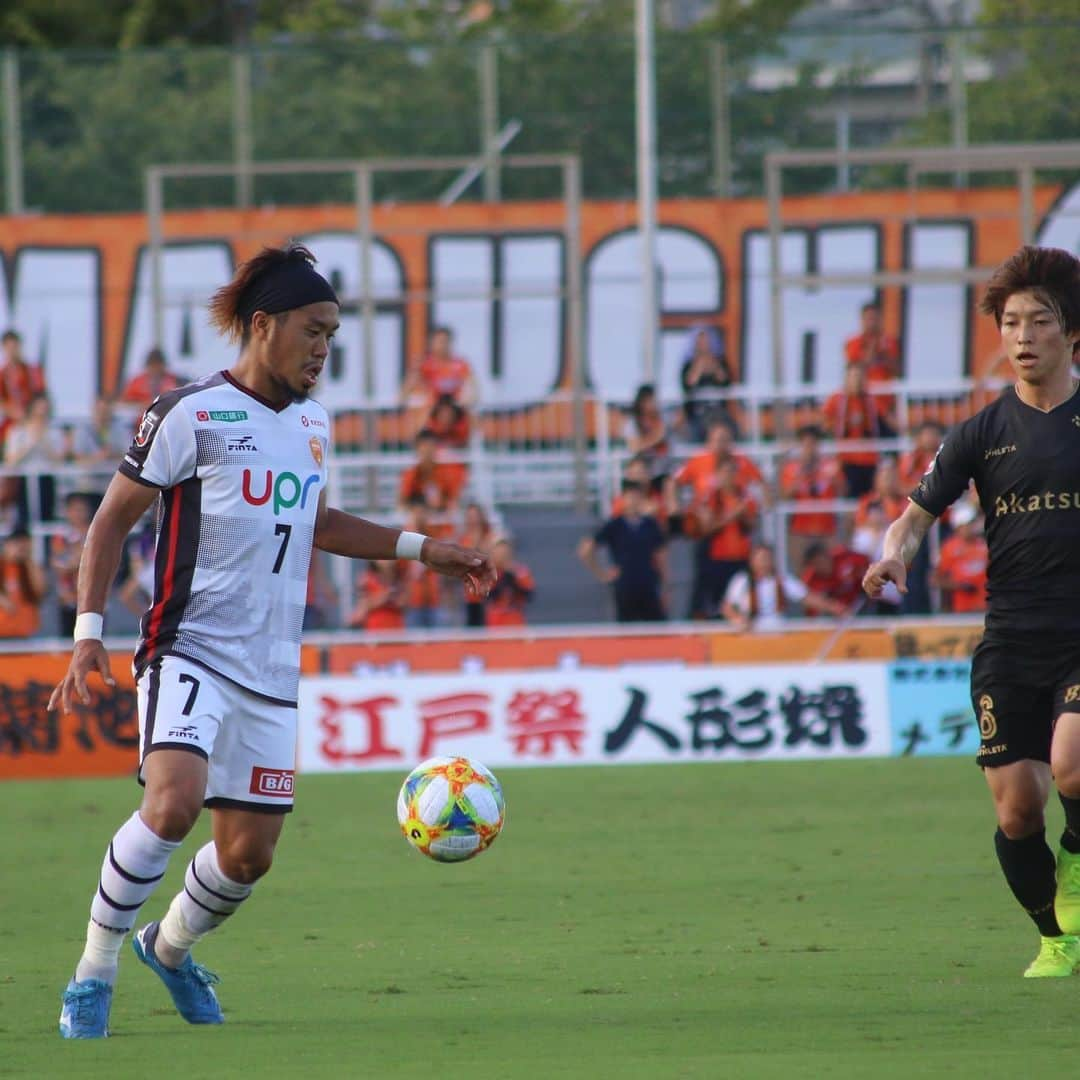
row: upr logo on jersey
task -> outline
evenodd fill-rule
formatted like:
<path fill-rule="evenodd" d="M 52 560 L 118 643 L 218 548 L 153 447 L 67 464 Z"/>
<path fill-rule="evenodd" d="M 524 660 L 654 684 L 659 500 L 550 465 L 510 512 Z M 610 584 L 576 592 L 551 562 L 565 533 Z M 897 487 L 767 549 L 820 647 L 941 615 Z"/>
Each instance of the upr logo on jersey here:
<path fill-rule="evenodd" d="M 258 507 L 271 502 L 273 512 L 276 517 L 282 509 L 290 509 L 298 504 L 302 510 L 305 506 L 310 487 L 320 481 L 320 474 L 311 474 L 302 481 L 296 474 L 288 471 L 274 475 L 270 469 L 265 470 L 261 493 L 254 493 L 253 488 L 253 477 L 250 469 L 244 468 L 242 478 L 242 496 L 247 503 Z"/>
<path fill-rule="evenodd" d="M 255 766 L 252 770 L 249 793 L 258 795 L 285 798 L 291 798 L 294 793 L 294 770 L 272 769 Z"/>

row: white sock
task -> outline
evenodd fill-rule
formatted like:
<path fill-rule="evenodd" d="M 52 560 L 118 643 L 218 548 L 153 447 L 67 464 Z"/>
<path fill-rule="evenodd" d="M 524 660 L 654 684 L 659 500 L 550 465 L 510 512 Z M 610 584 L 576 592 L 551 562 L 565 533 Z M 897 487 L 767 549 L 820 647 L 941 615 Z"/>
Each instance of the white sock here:
<path fill-rule="evenodd" d="M 251 893 L 252 886 L 233 881 L 224 875 L 219 865 L 215 846 L 211 841 L 198 851 L 186 871 L 184 888 L 173 900 L 165 917 L 161 922 L 155 948 L 159 961 L 167 967 L 179 967 L 194 944 L 230 916 Z"/>
<path fill-rule="evenodd" d="M 115 834 L 103 861 L 98 890 L 92 902 L 86 945 L 75 973 L 76 981 L 92 978 L 111 983 L 115 980 L 119 953 L 125 935 L 134 925 L 138 910 L 156 888 L 165 871 L 169 858 L 180 843 L 161 839 L 142 820 L 137 811 Z"/>

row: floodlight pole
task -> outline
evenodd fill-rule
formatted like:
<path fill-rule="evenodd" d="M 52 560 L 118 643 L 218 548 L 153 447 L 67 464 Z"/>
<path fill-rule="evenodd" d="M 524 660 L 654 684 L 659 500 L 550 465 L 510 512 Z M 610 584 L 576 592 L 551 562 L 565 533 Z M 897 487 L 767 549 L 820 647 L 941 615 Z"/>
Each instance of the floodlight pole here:
<path fill-rule="evenodd" d="M 655 270 L 657 181 L 656 162 L 654 24 L 655 20 L 653 0 L 635 0 L 636 105 L 637 133 L 637 202 L 640 251 L 643 381 L 655 382 L 657 371 L 656 359 L 658 330 L 657 284 Z"/>

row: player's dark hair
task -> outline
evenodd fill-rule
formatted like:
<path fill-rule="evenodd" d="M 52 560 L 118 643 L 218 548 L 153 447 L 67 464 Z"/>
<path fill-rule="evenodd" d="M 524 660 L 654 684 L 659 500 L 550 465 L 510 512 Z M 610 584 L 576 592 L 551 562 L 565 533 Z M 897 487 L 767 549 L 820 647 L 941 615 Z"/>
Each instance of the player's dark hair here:
<path fill-rule="evenodd" d="M 250 333 L 251 314 L 241 314 L 242 300 L 263 277 L 287 263 L 302 261 L 313 267 L 316 258 L 306 246 L 296 243 L 291 243 L 283 247 L 265 247 L 255 256 L 239 266 L 230 282 L 216 291 L 209 301 L 208 308 L 211 324 L 228 340 L 245 344 Z M 285 318 L 284 311 L 279 317 Z"/>
<path fill-rule="evenodd" d="M 985 314 L 991 314 L 1000 329 L 1005 306 L 1010 297 L 1019 292 L 1030 292 L 1054 313 L 1066 334 L 1080 330 L 1080 259 L 1062 249 L 1025 245 L 996 269 L 986 288 L 979 309 Z"/>

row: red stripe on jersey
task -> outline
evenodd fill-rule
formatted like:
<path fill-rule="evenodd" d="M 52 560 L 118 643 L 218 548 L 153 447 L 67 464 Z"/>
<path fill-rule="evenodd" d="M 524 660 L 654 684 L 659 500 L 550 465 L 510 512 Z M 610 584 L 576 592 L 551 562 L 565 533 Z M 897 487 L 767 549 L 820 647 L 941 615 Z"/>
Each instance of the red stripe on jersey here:
<path fill-rule="evenodd" d="M 174 591 L 174 576 L 178 546 L 181 494 L 180 485 L 171 488 L 171 501 L 168 510 L 169 523 L 167 557 L 162 582 L 162 594 L 151 613 L 147 634 L 147 656 L 152 656 L 166 605 L 171 598 Z"/>

